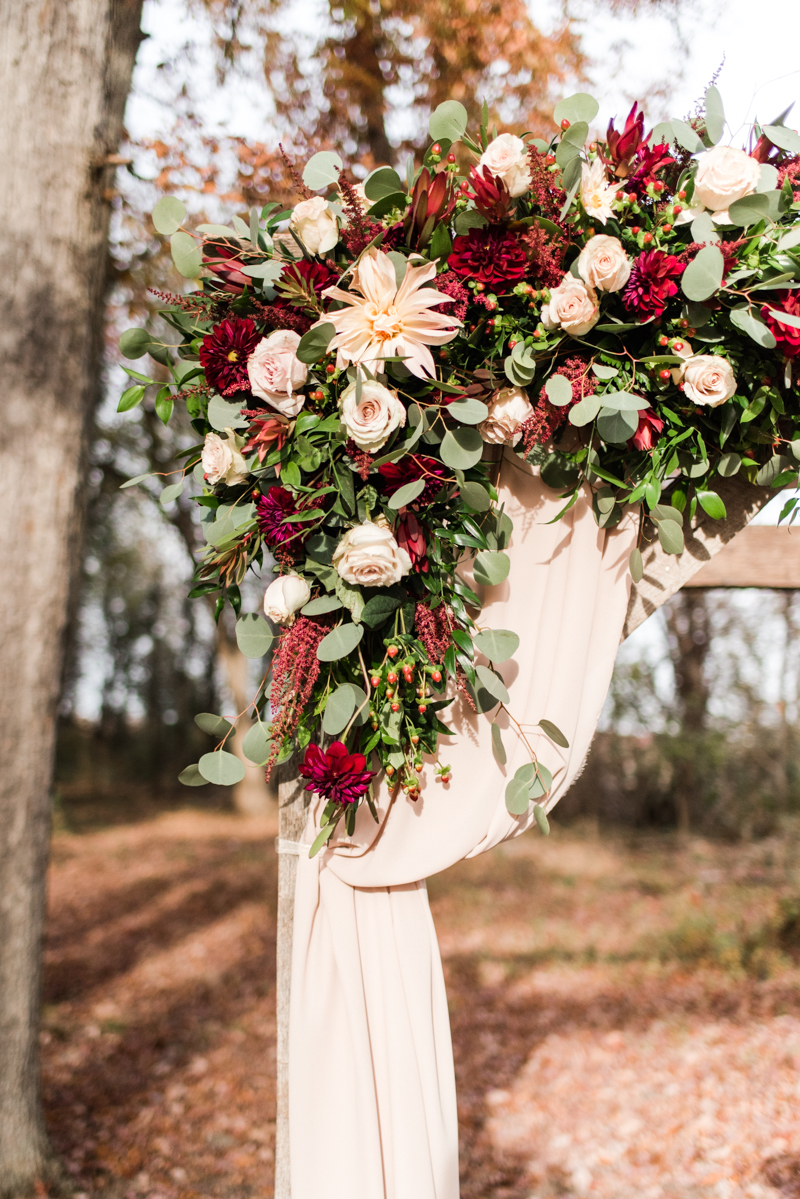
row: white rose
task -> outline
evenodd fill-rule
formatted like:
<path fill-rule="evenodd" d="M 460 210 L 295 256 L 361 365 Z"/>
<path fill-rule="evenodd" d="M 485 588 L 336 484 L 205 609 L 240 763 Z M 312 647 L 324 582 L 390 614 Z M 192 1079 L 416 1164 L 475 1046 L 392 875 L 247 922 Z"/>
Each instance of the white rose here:
<path fill-rule="evenodd" d="M 311 593 L 310 588 L 306 580 L 296 573 L 291 573 L 275 579 L 266 590 L 263 604 L 265 615 L 275 623 L 289 625 L 293 623 L 296 612 L 309 601 Z"/>
<path fill-rule="evenodd" d="M 698 164 L 692 203 L 703 205 L 714 213 L 727 216 L 727 210 L 731 203 L 753 192 L 760 181 L 761 165 L 742 150 L 729 146 L 717 145 L 700 157 Z"/>
<path fill-rule="evenodd" d="M 411 559 L 407 552 L 398 545 L 391 530 L 376 523 L 368 521 L 348 531 L 334 551 L 332 562 L 340 576 L 350 584 L 371 587 L 393 585 L 411 570 Z"/>
<path fill-rule="evenodd" d="M 229 428 L 225 430 L 227 441 L 215 433 L 207 433 L 201 455 L 201 464 L 208 482 L 213 486 L 224 480 L 228 485 L 235 485 L 245 481 L 249 473 L 248 467 L 237 446 L 235 432 Z"/>
<path fill-rule="evenodd" d="M 517 387 L 507 387 L 496 391 L 489 402 L 489 417 L 478 426 L 478 430 L 485 442 L 496 444 L 506 443 L 516 446 L 522 435 L 521 425 L 533 414 L 533 408 L 524 389 Z"/>
<path fill-rule="evenodd" d="M 619 239 L 608 235 L 599 234 L 592 237 L 580 253 L 578 260 L 578 269 L 583 280 L 591 287 L 608 292 L 620 291 L 626 284 L 630 276 L 632 266 Z"/>
<path fill-rule="evenodd" d="M 308 366 L 298 360 L 295 353 L 301 336 L 293 330 L 276 330 L 267 337 L 262 339 L 248 359 L 247 368 L 251 389 L 255 395 L 264 400 L 286 417 L 295 417 L 304 405 L 305 395 L 295 393 L 295 389 L 304 385 L 308 375 Z"/>
<path fill-rule="evenodd" d="M 486 167 L 496 177 L 502 179 L 512 197 L 516 197 L 524 193 L 530 186 L 532 179 L 528 159 L 528 153 L 526 145 L 521 138 L 505 132 L 493 140 L 481 156 L 478 165 L 478 170 Z"/>
<path fill-rule="evenodd" d="M 682 375 L 684 386 L 684 394 L 695 404 L 716 407 L 730 399 L 736 392 L 737 382 L 730 362 L 725 358 L 712 355 L 695 355 L 687 359 L 682 369 Z"/>
<path fill-rule="evenodd" d="M 294 231 L 310 254 L 325 254 L 334 248 L 339 238 L 339 233 L 336 217 L 329 204 L 323 197 L 316 196 L 310 199 L 302 201 L 294 207 L 289 223 L 290 229 Z"/>
<path fill-rule="evenodd" d="M 566 332 L 576 336 L 582 336 L 594 326 L 599 318 L 599 310 L 596 293 L 581 280 L 567 273 L 559 285 L 551 291 L 550 300 L 542 307 L 541 320 L 547 330 L 553 330 L 560 327 Z"/>
<path fill-rule="evenodd" d="M 393 431 L 406 424 L 406 410 L 395 392 L 374 381 L 364 381 L 361 387 L 360 401 L 356 400 L 357 386 L 354 382 L 341 394 L 340 401 L 342 419 L 348 434 L 359 447 L 369 453 L 374 453 L 384 445 Z"/>

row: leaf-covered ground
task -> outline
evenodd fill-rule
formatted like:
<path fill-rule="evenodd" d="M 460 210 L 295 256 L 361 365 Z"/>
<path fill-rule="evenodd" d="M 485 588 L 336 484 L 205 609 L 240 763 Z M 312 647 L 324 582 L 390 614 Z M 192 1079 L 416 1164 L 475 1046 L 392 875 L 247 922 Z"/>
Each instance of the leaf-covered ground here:
<path fill-rule="evenodd" d="M 457 1063 L 462 1143 L 462 1199 L 547 1199 L 582 1195 L 624 1199 L 765 1199 L 800 1195 L 800 842 L 796 835 L 738 847 L 652 836 L 635 838 L 556 829 L 548 841 L 533 834 L 429 882 L 447 975 Z M 83 1194 L 118 1199 L 266 1199 L 272 1195 L 275 1101 L 274 1076 L 275 823 L 200 812 L 180 812 L 101 832 L 57 835 L 54 846 L 46 959 L 44 1035 L 45 1093 L 51 1132 Z"/>

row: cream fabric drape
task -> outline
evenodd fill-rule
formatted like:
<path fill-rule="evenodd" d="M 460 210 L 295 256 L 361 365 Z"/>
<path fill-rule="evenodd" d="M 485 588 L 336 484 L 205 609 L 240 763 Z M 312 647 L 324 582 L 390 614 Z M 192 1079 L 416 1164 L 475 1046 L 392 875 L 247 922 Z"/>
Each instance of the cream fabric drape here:
<path fill-rule="evenodd" d="M 317 858 L 300 855 L 295 904 L 290 1028 L 290 1112 L 292 1199 L 459 1199 L 457 1119 L 451 1039 L 442 969 L 424 879 L 466 857 L 474 856 L 531 827 L 534 814 L 512 817 L 503 802 L 506 782 L 530 757 L 508 718 L 500 720 L 509 763 L 501 769 L 492 755 L 489 720 L 458 701 L 443 716 L 458 735 L 441 746 L 440 760 L 452 764 L 452 782 L 445 788 L 427 771 L 421 797 L 414 803 L 400 793 L 393 803 L 385 786 L 378 798 L 380 825 L 362 805 L 352 840 L 343 837 Z M 499 494 L 514 522 L 509 579 L 483 591 L 485 626 L 518 632 L 522 643 L 513 661 L 499 667 L 511 696 L 510 709 L 555 780 L 546 807 L 552 807 L 581 769 L 600 715 L 621 634 L 629 593 L 627 561 L 636 531 L 633 518 L 608 535 L 595 524 L 588 495 L 578 501 L 564 519 L 548 525 L 564 503 L 538 479 L 537 473 L 507 452 L 501 471 Z M 570 750 L 561 750 L 531 727 L 543 717 L 554 721 L 570 740 Z M 313 805 L 304 839 L 312 842 L 321 805 Z"/>

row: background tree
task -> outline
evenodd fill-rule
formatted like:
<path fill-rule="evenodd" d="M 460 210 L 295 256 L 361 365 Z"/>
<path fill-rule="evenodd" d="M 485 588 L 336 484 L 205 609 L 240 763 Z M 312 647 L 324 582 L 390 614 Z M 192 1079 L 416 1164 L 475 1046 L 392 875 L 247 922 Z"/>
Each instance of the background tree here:
<path fill-rule="evenodd" d="M 5 510 L 2 526 L 2 561 L 12 586 L 0 628 L 0 759 L 0 1080 L 0 1195 L 29 1194 L 37 1178 L 53 1179 L 59 1173 L 44 1130 L 39 1107 L 38 1053 L 40 956 L 56 713 L 70 594 L 79 572 L 83 503 L 91 421 L 99 390 L 109 213 L 107 193 L 122 130 L 123 113 L 140 32 L 141 0 L 65 0 L 45 5 L 0 0 L 0 37 L 3 46 L 0 123 L 0 208 L 4 212 L 0 259 L 4 284 L 0 306 L 3 435 L 0 454 Z"/>

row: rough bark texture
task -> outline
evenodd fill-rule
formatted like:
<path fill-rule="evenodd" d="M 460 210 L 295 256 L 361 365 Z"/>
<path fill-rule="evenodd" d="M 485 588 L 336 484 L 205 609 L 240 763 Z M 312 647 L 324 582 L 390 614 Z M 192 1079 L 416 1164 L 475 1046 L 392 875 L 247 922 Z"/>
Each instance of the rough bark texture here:
<path fill-rule="evenodd" d="M 4 511 L 0 532 L 7 591 L 0 633 L 0 939 L 0 1195 L 18 1197 L 32 1192 L 36 1178 L 57 1179 L 59 1171 L 46 1137 L 39 1106 L 38 1053 L 40 958 L 55 726 L 65 627 L 80 543 L 83 485 L 89 429 L 100 377 L 109 208 L 105 194 L 114 178 L 106 160 L 118 147 L 139 33 L 141 0 L 0 0 L 0 213 L 0 278 L 0 368 L 2 372 L 0 462 Z"/>

